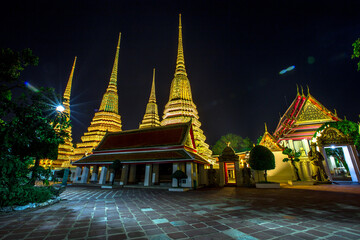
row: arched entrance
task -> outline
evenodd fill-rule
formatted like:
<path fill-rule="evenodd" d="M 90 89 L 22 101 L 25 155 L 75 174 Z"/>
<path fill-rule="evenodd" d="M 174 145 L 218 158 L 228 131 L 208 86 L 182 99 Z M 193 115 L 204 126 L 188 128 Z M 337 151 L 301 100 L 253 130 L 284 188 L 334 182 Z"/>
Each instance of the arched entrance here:
<path fill-rule="evenodd" d="M 325 170 L 331 181 L 345 181 L 360 182 L 360 163 L 357 151 L 353 143 L 353 140 L 348 136 L 344 134 L 339 130 L 335 128 L 331 127 L 326 127 L 321 133 L 316 139 L 316 140 L 321 152 L 325 159 L 326 163 Z"/>

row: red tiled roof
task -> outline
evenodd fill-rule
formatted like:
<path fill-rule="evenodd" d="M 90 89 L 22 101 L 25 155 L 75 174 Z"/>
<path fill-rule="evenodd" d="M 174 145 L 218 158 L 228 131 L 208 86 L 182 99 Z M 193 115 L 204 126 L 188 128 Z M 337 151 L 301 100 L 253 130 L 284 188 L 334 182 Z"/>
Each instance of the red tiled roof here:
<path fill-rule="evenodd" d="M 143 148 L 150 147 L 169 146 L 184 145 L 184 141 L 188 133 L 190 128 L 189 124 L 176 124 L 160 127 L 132 130 L 113 133 L 107 133 L 103 139 L 94 152 L 99 151 L 119 149 L 126 149 Z"/>
<path fill-rule="evenodd" d="M 98 164 L 111 164 L 114 160 L 119 160 L 123 163 L 139 163 L 156 162 L 160 162 L 165 161 L 163 162 L 186 161 L 196 161 L 207 162 L 199 156 L 193 153 L 190 153 L 183 149 L 179 150 L 157 151 L 130 153 L 120 154 L 122 153 L 102 154 L 93 154 L 79 160 L 74 163 L 74 165 L 93 164 L 91 165 Z"/>

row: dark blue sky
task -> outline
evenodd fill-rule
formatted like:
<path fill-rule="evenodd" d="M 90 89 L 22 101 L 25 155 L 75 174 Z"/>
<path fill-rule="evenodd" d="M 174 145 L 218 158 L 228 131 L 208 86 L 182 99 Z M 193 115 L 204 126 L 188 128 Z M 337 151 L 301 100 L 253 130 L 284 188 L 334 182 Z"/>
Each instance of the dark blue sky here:
<path fill-rule="evenodd" d="M 150 1 L 12 1 L 2 6 L 3 12 L 0 17 L 1 34 L 0 46 L 19 50 L 29 47 L 40 59 L 39 66 L 24 71 L 23 78 L 36 86 L 54 87 L 59 94 L 63 94 L 75 55 L 78 57 L 73 83 L 71 104 L 72 108 L 73 138 L 77 142 L 90 123 L 108 84 L 114 59 L 118 33 L 122 32 L 120 52 L 118 82 L 119 108 L 124 130 L 137 128 L 144 114 L 152 79 L 152 68 L 156 67 L 156 92 L 160 116 L 169 96 L 170 85 L 174 74 L 177 49 L 178 13 L 182 13 L 184 50 L 186 67 L 191 84 L 194 101 L 198 108 L 200 119 L 208 143 L 212 146 L 221 135 L 233 133 L 256 140 L 264 131 L 263 123 L 267 122 L 269 130 L 273 131 L 279 121 L 279 113 L 283 114 L 296 95 L 296 84 L 310 87 L 311 94 L 330 110 L 336 108 L 339 116 L 359 122 L 359 84 L 360 72 L 356 71 L 356 60 L 351 60 L 352 44 L 360 35 L 360 1 Z M 292 65 L 296 66 L 295 70 L 279 76 L 279 71 Z M 316 61 L 309 64 L 309 57 Z"/>

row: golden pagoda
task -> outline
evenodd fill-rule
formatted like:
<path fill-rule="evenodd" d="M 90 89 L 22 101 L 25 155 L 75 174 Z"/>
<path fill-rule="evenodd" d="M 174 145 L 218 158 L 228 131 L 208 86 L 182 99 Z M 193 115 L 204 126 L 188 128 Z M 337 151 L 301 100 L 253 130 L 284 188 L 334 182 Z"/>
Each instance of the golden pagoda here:
<path fill-rule="evenodd" d="M 72 160 L 77 160 L 85 155 L 90 154 L 93 150 L 100 142 L 106 133 L 107 132 L 114 132 L 121 131 L 121 118 L 118 112 L 118 102 L 117 85 L 118 63 L 120 44 L 121 36 L 120 32 L 119 36 L 115 58 L 109 84 L 106 91 L 104 95 L 98 112 L 96 112 L 89 127 L 87 132 L 81 137 L 82 142 L 77 144 L 75 151 L 74 149 L 75 154 Z"/>
<path fill-rule="evenodd" d="M 59 144 L 58 149 L 58 156 L 57 160 L 44 159 L 40 161 L 40 166 L 47 167 L 51 167 L 55 168 L 64 167 L 69 165 L 73 155 L 74 155 L 74 149 L 72 141 L 72 133 L 71 124 L 69 127 L 64 130 L 68 135 L 69 136 L 63 140 L 66 141 L 62 144 Z M 63 101 L 62 104 L 64 108 L 64 109 L 63 113 L 66 114 L 67 118 L 66 120 L 69 121 L 70 119 L 70 100 L 72 84 L 73 77 L 76 63 L 77 57 L 75 57 L 70 75 L 68 81 L 63 97 Z"/>
<path fill-rule="evenodd" d="M 139 124 L 139 129 L 145 128 L 149 128 L 156 127 L 160 126 L 160 124 L 158 112 L 158 108 L 156 103 L 155 84 L 155 67 L 153 70 L 153 77 L 151 91 L 148 103 L 146 109 L 144 117 L 140 125 Z"/>
<path fill-rule="evenodd" d="M 207 159 L 211 159 L 212 152 L 209 148 L 209 145 L 204 142 L 206 138 L 200 128 L 201 124 L 199 118 L 197 110 L 192 98 L 190 83 L 186 73 L 182 39 L 182 35 L 181 14 L 179 16 L 179 25 L 178 48 L 176 66 L 174 77 L 172 81 L 170 92 L 169 100 L 165 107 L 164 112 L 163 119 L 160 125 L 167 125 L 192 121 L 193 129 L 194 133 L 195 143 L 198 153 L 205 157 Z"/>

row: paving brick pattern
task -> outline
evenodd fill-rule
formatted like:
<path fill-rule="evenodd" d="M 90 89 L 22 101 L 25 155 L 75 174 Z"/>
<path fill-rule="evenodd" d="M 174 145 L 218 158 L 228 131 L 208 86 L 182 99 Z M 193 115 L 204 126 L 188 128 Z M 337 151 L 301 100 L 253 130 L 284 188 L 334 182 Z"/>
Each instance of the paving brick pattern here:
<path fill-rule="evenodd" d="M 109 240 L 130 239 L 152 239 L 156 240 L 177 239 L 214 239 L 218 240 L 235 239 L 253 240 L 258 239 L 289 239 L 293 240 L 302 239 L 360 239 L 360 185 L 320 185 L 318 186 L 284 186 L 280 189 L 262 189 L 229 187 L 220 189 L 201 189 L 196 191 L 182 192 L 171 192 L 161 189 L 133 189 L 129 188 L 109 189 L 101 189 L 97 187 L 71 186 L 61 195 L 63 200 L 59 203 L 38 209 L 29 209 L 24 211 L 0 214 L 0 239 L 105 239 Z"/>

